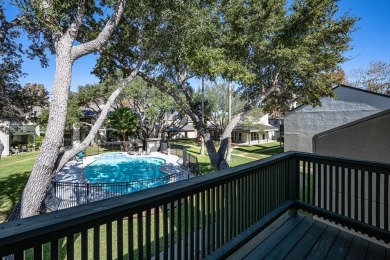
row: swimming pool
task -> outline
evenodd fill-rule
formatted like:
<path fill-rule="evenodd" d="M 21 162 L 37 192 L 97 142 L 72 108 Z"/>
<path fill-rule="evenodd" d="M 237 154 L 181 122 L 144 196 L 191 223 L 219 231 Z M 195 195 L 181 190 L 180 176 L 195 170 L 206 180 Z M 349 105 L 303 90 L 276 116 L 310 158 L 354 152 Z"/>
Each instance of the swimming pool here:
<path fill-rule="evenodd" d="M 100 184 L 104 190 L 122 194 L 129 193 L 149 188 L 160 186 L 169 182 L 168 176 L 160 171 L 160 166 L 165 164 L 165 160 L 157 157 L 129 157 L 121 153 L 108 153 L 95 157 L 95 162 L 93 162 L 85 168 L 85 178 L 91 183 Z"/>

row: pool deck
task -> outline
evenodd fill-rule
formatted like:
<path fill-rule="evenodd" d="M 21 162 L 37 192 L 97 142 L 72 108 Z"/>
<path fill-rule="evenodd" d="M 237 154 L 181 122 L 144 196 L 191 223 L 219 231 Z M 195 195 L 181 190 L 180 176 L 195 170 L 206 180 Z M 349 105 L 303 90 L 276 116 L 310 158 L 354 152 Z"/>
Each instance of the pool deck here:
<path fill-rule="evenodd" d="M 61 170 L 53 179 L 53 181 L 60 182 L 85 183 L 89 182 L 85 179 L 84 173 L 84 169 L 90 164 L 95 161 L 95 157 L 100 156 L 98 155 L 94 156 L 89 156 L 80 161 L 73 160 L 67 163 Z M 126 155 L 130 158 L 143 158 L 154 157 L 163 159 L 167 162 L 160 167 L 160 171 L 164 172 L 165 174 L 169 174 L 184 173 L 180 176 L 188 176 L 188 179 L 195 176 L 189 171 L 185 169 L 178 163 L 179 157 L 175 155 L 168 155 L 157 152 L 153 152 L 149 155 L 129 155 L 124 152 L 122 154 Z"/>
<path fill-rule="evenodd" d="M 76 190 L 71 186 L 63 186 L 59 185 L 59 194 L 52 193 L 53 189 L 47 193 L 44 200 L 46 207 L 49 211 L 58 210 L 78 205 L 85 204 L 85 198 L 88 197 L 88 201 L 91 202 L 119 195 L 117 194 L 100 189 L 93 189 L 86 193 L 85 189 L 81 186 Z M 160 171 L 166 174 L 171 175 L 175 174 L 170 180 L 174 182 L 184 180 L 195 176 L 189 171 L 184 168 L 179 164 L 180 158 L 175 155 L 168 155 L 157 152 L 153 152 L 149 155 L 129 155 L 123 151 L 123 154 L 131 158 L 145 158 L 152 157 L 164 159 L 166 163 L 160 167 Z M 95 161 L 95 157 L 100 155 L 95 156 L 89 156 L 79 161 L 74 160 L 67 163 L 56 176 L 53 177 L 53 181 L 57 182 L 72 183 L 88 183 L 88 181 L 85 177 L 84 170 L 88 165 Z"/>

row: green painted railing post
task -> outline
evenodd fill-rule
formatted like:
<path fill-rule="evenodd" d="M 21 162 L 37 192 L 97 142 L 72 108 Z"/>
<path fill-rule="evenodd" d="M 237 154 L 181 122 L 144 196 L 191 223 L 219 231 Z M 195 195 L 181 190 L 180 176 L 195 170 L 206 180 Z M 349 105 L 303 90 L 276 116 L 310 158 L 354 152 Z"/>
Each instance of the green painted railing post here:
<path fill-rule="evenodd" d="M 288 171 L 289 199 L 292 200 L 298 200 L 299 198 L 299 177 L 300 179 L 299 170 L 299 162 L 296 156 L 294 156 L 289 159 L 288 166 Z"/>

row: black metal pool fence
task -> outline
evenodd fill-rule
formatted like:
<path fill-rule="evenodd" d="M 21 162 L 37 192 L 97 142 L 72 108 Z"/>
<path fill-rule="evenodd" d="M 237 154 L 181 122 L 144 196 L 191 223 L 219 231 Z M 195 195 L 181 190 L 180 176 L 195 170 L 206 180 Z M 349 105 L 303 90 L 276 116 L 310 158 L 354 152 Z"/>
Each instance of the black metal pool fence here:
<path fill-rule="evenodd" d="M 179 172 L 177 173 L 171 174 L 156 178 L 126 182 L 104 183 L 81 183 L 59 182 L 53 182 L 47 194 L 44 202 L 46 208 L 52 211 L 60 209 L 72 207 L 121 195 L 132 193 L 141 190 L 147 189 L 182 180 L 189 178 L 189 172 Z"/>
<path fill-rule="evenodd" d="M 190 178 L 189 173 L 190 172 L 194 175 L 199 175 L 199 170 L 197 157 L 187 152 L 187 147 L 181 145 L 174 144 L 166 146 L 169 148 L 160 152 L 173 154 L 179 157 L 178 163 L 187 171 L 181 171 L 177 173 L 167 175 L 157 178 L 127 182 L 101 183 L 87 183 L 59 182 L 53 181 L 51 186 L 48 191 L 44 201 L 45 207 L 52 211 L 65 208 L 72 207 L 93 202 L 96 201 L 134 192 L 186 179 Z M 118 152 L 123 151 L 123 142 L 110 142 L 100 146 L 90 147 L 84 152 L 85 156 L 89 156 L 101 154 L 109 152 Z"/>
<path fill-rule="evenodd" d="M 170 144 L 170 153 L 177 156 L 182 159 L 182 160 L 181 164 L 186 168 L 192 173 L 197 176 L 199 175 L 199 170 L 198 161 L 197 157 L 189 153 L 188 154 L 187 148 L 186 146 L 174 144 Z"/>
<path fill-rule="evenodd" d="M 180 158 L 178 163 L 195 175 L 199 175 L 199 170 L 198 161 L 197 157 L 187 152 L 187 147 L 183 145 L 175 144 L 160 145 L 159 152 L 167 154 L 168 153 L 178 156 Z M 87 148 L 84 152 L 85 156 L 97 155 L 109 152 L 123 152 L 125 147 L 130 143 L 126 142 L 114 141 L 116 142 L 105 142 L 100 144 L 96 146 L 91 146 Z M 137 141 L 137 145 L 141 145 L 142 141 Z M 64 149 L 69 149 L 72 147 L 67 147 Z"/>

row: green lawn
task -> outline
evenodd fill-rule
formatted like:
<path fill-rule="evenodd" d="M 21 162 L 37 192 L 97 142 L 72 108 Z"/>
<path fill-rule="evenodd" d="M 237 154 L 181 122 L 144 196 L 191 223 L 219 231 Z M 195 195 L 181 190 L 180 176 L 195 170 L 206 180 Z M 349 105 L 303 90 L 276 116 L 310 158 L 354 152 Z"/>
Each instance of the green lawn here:
<path fill-rule="evenodd" d="M 238 146 L 234 148 L 231 159 L 233 159 L 228 163 L 231 167 L 243 164 L 254 161 L 260 159 L 266 158 L 273 155 L 278 154 L 283 152 L 283 148 L 280 147 L 278 142 L 274 142 L 270 143 L 258 145 L 248 146 Z M 193 145 L 188 148 L 188 151 L 198 157 L 199 169 L 201 174 L 204 174 L 215 171 L 214 170 L 210 163 L 207 151 L 206 149 L 206 155 L 202 156 L 200 154 L 200 147 L 194 147 Z M 183 142 L 181 144 L 186 145 L 190 144 L 188 142 Z M 181 139 L 180 141 L 175 140 L 175 142 L 180 144 Z"/>
<path fill-rule="evenodd" d="M 5 221 L 12 210 L 16 204 L 19 200 L 24 187 L 27 182 L 30 173 L 38 153 L 39 152 L 30 152 L 26 153 L 23 153 L 1 158 L 0 161 L 0 223 Z"/>
<path fill-rule="evenodd" d="M 38 152 L 30 152 L 7 157 L 0 159 L 0 223 L 5 221 L 20 197 L 36 158 Z M 228 165 L 235 166 L 253 161 L 258 159 L 267 157 L 282 151 L 277 146 L 275 149 L 262 151 L 266 148 L 276 146 L 271 144 L 249 147 L 244 146 L 235 148 L 232 156 L 232 160 Z M 201 156 L 199 153 L 199 147 L 193 147 L 196 143 L 185 142 L 186 145 L 193 145 L 187 150 L 198 157 L 200 170 L 202 174 L 213 172 L 213 168 L 210 166 L 208 155 Z M 79 259 L 81 252 L 81 237 L 78 233 L 75 237 L 75 257 Z M 112 227 L 113 257 L 116 258 L 116 231 L 117 227 L 115 221 Z M 66 239 L 59 240 L 59 246 L 61 258 L 66 258 Z M 138 247 L 136 238 L 138 234 L 137 227 L 137 223 L 133 219 L 134 233 L 134 243 L 135 253 L 137 253 Z M 102 226 L 100 230 L 100 235 L 101 245 L 105 245 L 106 237 L 106 227 Z M 49 259 L 50 250 L 46 245 L 43 250 L 44 259 Z M 126 254 L 127 242 L 128 241 L 126 232 L 124 232 L 124 254 Z M 164 239 L 162 229 L 159 233 L 160 247 L 161 247 Z M 104 246 L 100 249 L 101 257 L 106 257 L 106 252 Z M 90 252 L 93 250 L 92 239 L 89 239 L 88 246 Z M 126 218 L 123 222 L 124 231 L 127 230 L 128 221 Z M 31 257 L 33 252 L 29 249 L 26 253 L 27 258 Z M 96 154 L 92 147 L 92 151 L 87 149 L 86 154 Z M 88 230 L 88 237 L 92 238 L 93 234 L 93 230 Z M 152 248 L 155 244 L 155 239 L 152 231 Z M 151 230 L 154 230 L 154 220 L 151 223 Z M 175 240 L 177 240 L 177 229 L 175 226 Z M 143 222 L 143 233 L 145 233 L 145 222 Z M 177 215 L 175 218 L 175 225 L 177 225 Z M 164 219 L 160 216 L 160 222 Z M 162 223 L 160 223 L 160 229 L 162 228 Z M 169 245 L 173 242 L 169 240 Z"/>
<path fill-rule="evenodd" d="M 0 223 L 5 221 L 16 204 L 19 201 L 21 194 L 30 174 L 38 152 L 30 152 L 13 155 L 8 157 L 0 158 Z M 283 152 L 278 143 L 274 143 L 251 146 L 242 146 L 234 148 L 232 156 L 232 161 L 228 163 L 231 167 L 254 161 L 260 159 L 268 157 L 275 154 Z M 193 147 L 198 144 L 192 140 L 186 140 L 174 140 L 178 143 L 186 145 L 191 145 L 188 150 L 191 153 L 198 157 L 200 174 L 206 174 L 214 171 L 213 167 L 210 164 L 208 155 L 200 156 L 200 147 Z M 97 154 L 97 148 L 89 147 L 86 152 L 86 155 Z M 276 149 L 267 150 L 263 149 L 274 147 Z"/>

